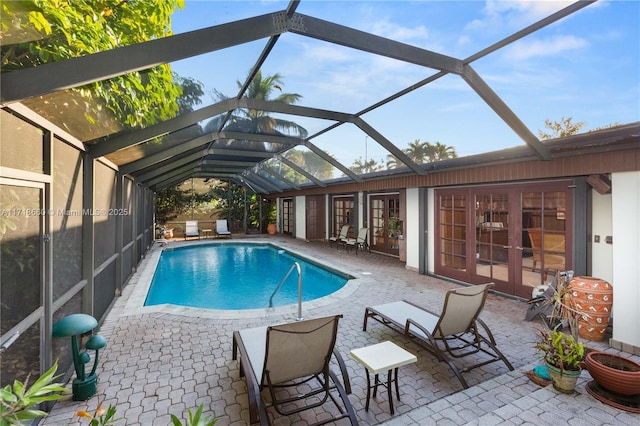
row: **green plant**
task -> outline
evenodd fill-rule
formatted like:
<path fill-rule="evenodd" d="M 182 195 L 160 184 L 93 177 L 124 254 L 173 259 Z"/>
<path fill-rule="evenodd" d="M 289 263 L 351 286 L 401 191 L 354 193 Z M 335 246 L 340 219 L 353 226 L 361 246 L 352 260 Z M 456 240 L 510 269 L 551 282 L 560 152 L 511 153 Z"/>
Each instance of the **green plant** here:
<path fill-rule="evenodd" d="M 31 420 L 43 417 L 47 415 L 43 410 L 31 409 L 42 402 L 58 400 L 66 396 L 67 389 L 60 384 L 52 382 L 59 376 L 55 376 L 58 367 L 56 362 L 53 366 L 29 387 L 28 385 L 29 375 L 24 383 L 17 380 L 14 381 L 13 386 L 8 385 L 1 389 L 0 422 L 0 426 L 15 425 L 21 425 L 27 421 L 30 425 Z"/>
<path fill-rule="evenodd" d="M 180 419 L 176 416 L 172 414 L 171 416 L 172 422 L 174 426 L 212 426 L 217 423 L 218 419 L 213 419 L 209 416 L 201 419 L 203 408 L 203 404 L 200 404 L 195 414 L 192 413 L 191 409 L 187 409 L 188 417 L 187 421 L 183 424 Z"/>
<path fill-rule="evenodd" d="M 554 329 L 555 330 L 539 330 L 538 335 L 539 339 L 536 344 L 535 348 L 541 352 L 540 356 L 549 364 L 558 368 L 562 371 L 580 371 L 585 357 L 584 345 L 573 336 Z"/>
<path fill-rule="evenodd" d="M 91 426 L 106 426 L 115 424 L 115 423 L 123 418 L 114 418 L 116 411 L 116 407 L 111 405 L 105 410 L 102 406 L 102 402 L 99 402 L 97 407 L 93 415 L 86 411 L 82 410 L 76 412 L 76 416 L 86 418 L 90 418 L 91 420 L 89 424 Z"/>

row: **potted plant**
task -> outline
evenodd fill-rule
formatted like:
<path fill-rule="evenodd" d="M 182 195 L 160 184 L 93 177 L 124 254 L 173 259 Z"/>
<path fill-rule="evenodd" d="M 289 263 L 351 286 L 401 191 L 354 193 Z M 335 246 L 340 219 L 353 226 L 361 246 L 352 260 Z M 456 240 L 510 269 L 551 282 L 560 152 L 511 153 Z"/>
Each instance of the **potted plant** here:
<path fill-rule="evenodd" d="M 36 408 L 37 405 L 45 402 L 58 400 L 66 397 L 69 391 L 60 383 L 53 383 L 59 377 L 55 375 L 58 366 L 56 362 L 52 367 L 32 384 L 28 384 L 29 376 L 24 383 L 18 380 L 14 380 L 13 385 L 8 384 L 4 388 L 0 388 L 0 425 L 16 425 L 31 424 L 32 420 L 44 417 L 48 414 Z"/>
<path fill-rule="evenodd" d="M 555 389 L 564 393 L 573 393 L 579 376 L 580 376 L 585 356 L 585 352 L 583 344 L 578 339 L 572 335 L 566 334 L 555 328 L 554 330 L 539 330 L 539 339 L 536 344 L 535 348 L 541 352 L 540 356 L 545 360 L 552 383 Z"/>

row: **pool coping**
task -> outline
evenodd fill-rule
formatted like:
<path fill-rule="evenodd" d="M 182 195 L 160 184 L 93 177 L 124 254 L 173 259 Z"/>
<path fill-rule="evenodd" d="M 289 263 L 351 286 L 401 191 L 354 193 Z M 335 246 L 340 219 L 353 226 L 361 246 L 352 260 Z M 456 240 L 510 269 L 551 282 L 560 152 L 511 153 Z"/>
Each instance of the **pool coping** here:
<path fill-rule="evenodd" d="M 352 277 L 342 288 L 331 294 L 323 297 L 302 303 L 302 316 L 305 311 L 329 305 L 350 296 L 363 284 L 369 279 L 367 271 L 361 272 L 346 271 L 347 268 L 327 264 L 316 258 L 312 258 L 306 253 L 300 251 L 299 247 L 293 248 L 282 242 L 266 241 L 262 239 L 244 238 L 240 240 L 210 241 L 205 240 L 197 241 L 171 241 L 165 247 L 156 243 L 140 263 L 138 269 L 131 278 L 122 295 L 126 302 L 120 316 L 127 316 L 157 313 L 199 318 L 220 319 L 263 318 L 293 315 L 297 318 L 298 304 L 294 304 L 271 308 L 232 310 L 224 310 L 190 307 L 166 304 L 143 306 L 161 255 L 165 248 L 172 249 L 187 246 L 214 244 L 248 243 L 253 244 L 268 244 L 288 251 L 323 267 Z"/>

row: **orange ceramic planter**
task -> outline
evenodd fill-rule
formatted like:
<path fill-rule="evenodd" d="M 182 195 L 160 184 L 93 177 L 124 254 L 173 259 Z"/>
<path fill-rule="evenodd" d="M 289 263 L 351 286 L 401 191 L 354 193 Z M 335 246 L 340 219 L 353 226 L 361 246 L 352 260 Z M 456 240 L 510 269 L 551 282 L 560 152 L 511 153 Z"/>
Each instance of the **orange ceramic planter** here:
<path fill-rule="evenodd" d="M 586 276 L 581 276 L 571 279 L 570 285 L 571 302 L 573 306 L 580 314 L 578 321 L 578 330 L 580 337 L 592 341 L 600 341 L 604 340 L 606 329 L 608 325 L 613 301 L 613 288 L 609 283 L 599 278 Z"/>

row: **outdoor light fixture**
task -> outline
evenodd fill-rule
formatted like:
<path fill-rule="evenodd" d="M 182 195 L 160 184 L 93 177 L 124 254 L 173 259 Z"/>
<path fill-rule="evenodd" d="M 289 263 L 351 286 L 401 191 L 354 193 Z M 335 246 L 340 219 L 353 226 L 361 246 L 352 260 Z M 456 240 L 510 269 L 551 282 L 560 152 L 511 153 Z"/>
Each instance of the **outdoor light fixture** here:
<path fill-rule="evenodd" d="M 87 400 L 96 394 L 97 390 L 97 382 L 98 378 L 96 372 L 98 361 L 98 351 L 106 346 L 106 340 L 103 336 L 97 335 L 92 336 L 85 345 L 86 349 L 95 351 L 95 357 L 92 369 L 90 373 L 86 375 L 85 364 L 89 363 L 91 358 L 87 351 L 80 352 L 78 342 L 78 336 L 84 334 L 93 330 L 98 324 L 97 320 L 92 316 L 85 314 L 73 314 L 65 317 L 53 325 L 52 332 L 53 337 L 71 337 L 72 353 L 76 376 L 72 383 L 73 401 L 82 401 Z"/>

